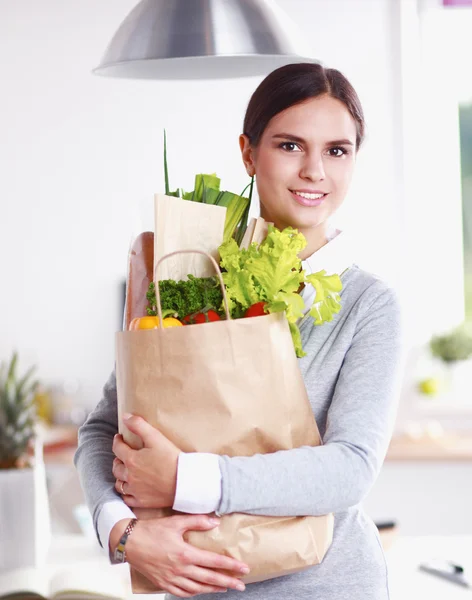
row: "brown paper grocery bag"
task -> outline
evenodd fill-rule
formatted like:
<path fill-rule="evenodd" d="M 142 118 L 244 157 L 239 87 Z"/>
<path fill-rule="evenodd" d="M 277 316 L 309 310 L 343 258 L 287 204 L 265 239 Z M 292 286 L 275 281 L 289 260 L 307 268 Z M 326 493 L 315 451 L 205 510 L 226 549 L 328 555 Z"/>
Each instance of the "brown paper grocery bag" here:
<path fill-rule="evenodd" d="M 322 444 L 298 365 L 288 324 L 283 313 L 244 319 L 231 320 L 226 306 L 227 320 L 174 328 L 117 332 L 116 337 L 116 368 L 120 430 L 127 442 L 134 447 L 139 447 L 139 440 L 123 426 L 121 415 L 125 412 L 139 415 L 158 428 L 184 452 L 209 452 L 234 456 L 250 456 L 256 453 L 268 453 L 307 445 L 316 446 Z M 252 572 L 242 581 L 250 583 L 296 572 L 321 562 L 332 541 L 334 519 L 332 514 L 314 517 L 265 517 L 242 514 L 232 514 L 221 517 L 221 526 L 206 532 L 188 532 L 186 539 L 195 546 L 242 560 L 250 566 Z M 137 571 L 130 569 L 133 593 L 157 592 L 156 587 Z M 142 519 L 173 514 L 172 510 L 135 509 L 137 516 Z M 223 284 L 217 263 L 212 259 L 214 265 Z M 157 296 L 158 311 L 161 315 L 160 300 Z"/>
<path fill-rule="evenodd" d="M 251 219 L 247 227 L 242 241 L 239 247 L 247 249 L 251 243 L 255 243 L 259 244 L 267 237 L 268 231 L 268 226 L 275 224 L 266 221 L 261 217 Z"/>
<path fill-rule="evenodd" d="M 134 318 L 146 315 L 147 302 L 146 295 L 157 262 L 161 257 L 178 250 L 197 247 L 218 259 L 218 248 L 223 241 L 227 207 L 194 202 L 162 194 L 154 194 L 154 225 L 155 233 L 151 231 L 142 232 L 134 240 L 129 251 L 124 321 L 125 330 Z M 200 278 L 213 275 L 213 267 L 206 258 L 194 253 L 175 255 L 174 260 L 165 262 L 160 274 L 162 279 L 184 280 L 190 274 Z"/>
<path fill-rule="evenodd" d="M 226 207 L 195 202 L 161 194 L 155 194 L 154 205 L 155 228 L 154 243 L 154 269 L 161 258 L 177 251 L 198 248 L 218 260 L 218 249 L 224 239 L 224 229 L 227 211 Z M 163 263 L 160 272 L 160 280 L 173 279 L 177 281 L 187 279 L 188 274 L 200 277 L 208 277 L 214 275 L 214 269 L 205 256 L 193 252 L 184 254 L 175 254 Z"/>

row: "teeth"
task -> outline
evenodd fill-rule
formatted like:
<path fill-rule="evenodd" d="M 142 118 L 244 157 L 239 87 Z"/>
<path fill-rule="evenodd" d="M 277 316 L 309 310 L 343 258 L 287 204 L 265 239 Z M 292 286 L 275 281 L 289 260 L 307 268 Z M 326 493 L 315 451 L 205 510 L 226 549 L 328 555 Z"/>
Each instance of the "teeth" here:
<path fill-rule="evenodd" d="M 322 198 L 324 195 L 325 194 L 320 194 L 306 193 L 302 192 L 294 191 L 294 193 L 306 199 L 308 199 L 313 200 Z"/>

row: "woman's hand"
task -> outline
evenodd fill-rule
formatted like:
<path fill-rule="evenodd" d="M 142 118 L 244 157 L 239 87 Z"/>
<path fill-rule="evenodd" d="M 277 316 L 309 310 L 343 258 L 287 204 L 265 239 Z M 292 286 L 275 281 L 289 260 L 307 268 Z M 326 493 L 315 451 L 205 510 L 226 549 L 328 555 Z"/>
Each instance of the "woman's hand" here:
<path fill-rule="evenodd" d="M 125 415 L 124 420 L 126 427 L 133 433 L 140 437 L 143 443 L 143 448 L 136 450 L 126 444 L 121 435 L 115 435 L 113 443 L 113 451 L 116 457 L 113 464 L 113 474 L 116 479 L 115 488 L 122 496 L 124 501 L 129 507 L 160 508 L 172 507 L 175 497 L 178 457 L 181 451 L 157 429 L 153 427 L 140 417 Z"/>
<path fill-rule="evenodd" d="M 231 558 L 199 549 L 187 543 L 183 538 L 185 532 L 191 530 L 205 531 L 215 527 L 219 522 L 205 515 L 180 515 L 147 520 L 138 520 L 126 543 L 126 558 L 129 564 L 160 588 L 176 596 L 186 598 L 199 594 L 225 591 L 229 588 L 242 591 L 246 588 L 238 578 L 219 573 L 214 569 L 223 569 L 242 576 L 250 572 L 246 564 Z M 115 548 L 129 520 L 125 519 L 115 525 L 110 535 L 110 549 Z"/>

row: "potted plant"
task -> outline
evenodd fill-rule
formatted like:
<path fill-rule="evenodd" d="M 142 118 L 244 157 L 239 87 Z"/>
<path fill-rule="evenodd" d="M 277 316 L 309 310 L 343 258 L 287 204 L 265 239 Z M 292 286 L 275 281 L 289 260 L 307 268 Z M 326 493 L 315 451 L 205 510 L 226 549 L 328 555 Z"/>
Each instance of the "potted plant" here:
<path fill-rule="evenodd" d="M 430 349 L 433 356 L 441 360 L 446 370 L 447 382 L 452 393 L 460 401 L 465 401 L 470 389 L 472 382 L 472 331 L 469 325 L 464 323 L 449 332 L 441 335 L 434 335 L 430 341 Z"/>
<path fill-rule="evenodd" d="M 0 570 L 34 566 L 39 566 L 45 562 L 50 531 L 45 472 L 41 454 L 37 449 L 39 444 L 34 444 L 35 438 L 36 411 L 34 397 L 39 382 L 31 380 L 35 367 L 31 367 L 23 376 L 17 374 L 18 360 L 18 353 L 14 352 L 9 363 L 4 362 L 0 363 L 0 506 L 2 506 L 2 542 L 9 551 L 0 553 Z"/>
<path fill-rule="evenodd" d="M 32 367 L 20 380 L 17 375 L 18 355 L 15 351 L 9 364 L 2 363 L 0 367 L 0 469 L 8 469 L 25 467 L 29 465 L 28 452 L 31 448 L 34 437 L 34 429 L 36 414 L 34 402 L 34 393 L 38 385 L 37 381 L 31 384 L 30 379 L 36 367 Z"/>

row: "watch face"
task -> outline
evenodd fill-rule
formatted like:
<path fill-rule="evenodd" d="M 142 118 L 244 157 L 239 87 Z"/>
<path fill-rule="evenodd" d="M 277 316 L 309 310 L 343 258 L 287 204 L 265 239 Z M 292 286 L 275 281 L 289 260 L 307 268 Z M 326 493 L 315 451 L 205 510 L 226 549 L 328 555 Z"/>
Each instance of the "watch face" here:
<path fill-rule="evenodd" d="M 118 547 L 117 547 L 114 552 L 113 557 L 113 563 L 115 564 L 125 562 L 125 552 Z"/>

